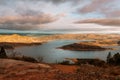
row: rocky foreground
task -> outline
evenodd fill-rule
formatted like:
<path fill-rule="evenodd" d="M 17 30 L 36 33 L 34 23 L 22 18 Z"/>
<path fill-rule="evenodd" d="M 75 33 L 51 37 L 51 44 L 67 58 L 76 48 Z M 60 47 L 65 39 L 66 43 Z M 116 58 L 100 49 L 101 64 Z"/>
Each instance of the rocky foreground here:
<path fill-rule="evenodd" d="M 23 62 L 25 61 L 20 61 L 9 59 L 0 59 L 0 80 L 119 80 L 120 78 L 120 66 L 109 66 L 107 65 L 103 67 L 99 67 L 92 65 L 87 64 L 76 66 L 78 65 L 68 65 L 52 64 L 35 63 Z"/>

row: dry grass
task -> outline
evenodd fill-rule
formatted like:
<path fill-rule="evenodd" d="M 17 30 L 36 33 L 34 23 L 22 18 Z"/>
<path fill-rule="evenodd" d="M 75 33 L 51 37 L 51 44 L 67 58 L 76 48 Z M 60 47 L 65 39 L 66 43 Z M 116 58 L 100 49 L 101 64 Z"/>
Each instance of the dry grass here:
<path fill-rule="evenodd" d="M 77 66 L 78 65 L 67 65 L 53 64 L 47 65 L 49 64 L 44 64 L 38 65 L 41 63 L 37 64 L 39 63 L 31 63 L 20 61 L 13 60 L 7 59 L 0 59 L 0 61 L 2 64 L 0 66 L 0 70 L 4 71 L 1 73 L 0 74 L 0 80 L 27 80 L 25 79 L 30 80 L 34 80 L 32 79 L 39 80 L 119 80 L 120 78 L 120 66 L 111 66 L 107 65 L 103 67 L 99 67 L 91 65 L 86 64 Z M 43 65 L 45 66 L 42 66 Z"/>

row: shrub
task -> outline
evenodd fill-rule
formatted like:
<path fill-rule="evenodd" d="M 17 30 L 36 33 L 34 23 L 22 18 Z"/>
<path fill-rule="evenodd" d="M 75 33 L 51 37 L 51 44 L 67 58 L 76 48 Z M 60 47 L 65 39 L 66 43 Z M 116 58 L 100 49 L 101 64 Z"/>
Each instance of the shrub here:
<path fill-rule="evenodd" d="M 19 53 L 15 52 L 11 54 L 8 58 L 10 59 L 21 60 L 21 61 L 34 62 L 32 63 L 38 62 L 35 58 L 22 55 Z"/>
<path fill-rule="evenodd" d="M 0 54 L 0 58 L 7 58 L 6 52 L 4 48 L 5 47 L 1 47 Z"/>
<path fill-rule="evenodd" d="M 66 65 L 70 65 L 70 62 L 68 61 L 63 61 L 58 64 Z"/>
<path fill-rule="evenodd" d="M 36 63 L 34 62 L 39 62 L 37 60 L 31 57 L 23 56 L 22 59 L 24 61 L 31 62 Z"/>
<path fill-rule="evenodd" d="M 117 53 L 110 57 L 110 53 L 109 52 L 107 59 L 107 63 L 113 65 L 120 65 L 120 54 L 118 53 Z"/>

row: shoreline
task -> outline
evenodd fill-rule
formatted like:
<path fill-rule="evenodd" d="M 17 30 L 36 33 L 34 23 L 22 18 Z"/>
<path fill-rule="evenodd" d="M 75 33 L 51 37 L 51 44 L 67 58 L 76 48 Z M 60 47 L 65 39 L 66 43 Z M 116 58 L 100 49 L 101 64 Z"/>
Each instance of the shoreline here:
<path fill-rule="evenodd" d="M 0 35 L 0 45 L 5 44 L 16 46 L 22 46 L 22 45 L 24 46 L 28 45 L 26 46 L 33 45 L 40 45 L 40 44 L 56 40 L 63 40 L 67 39 L 71 40 L 75 39 L 73 40 L 93 40 L 95 41 L 91 41 L 81 42 L 84 43 L 91 45 L 104 46 L 117 46 L 120 39 L 120 34 L 60 34 L 58 35 L 59 34 L 52 35 L 42 36 L 34 37 L 36 36 L 32 37 L 28 36 L 23 36 L 16 34 L 12 34 L 14 35 Z"/>
<path fill-rule="evenodd" d="M 37 43 L 39 42 L 34 43 L 36 42 L 30 43 L 19 43 L 7 42 L 0 42 L 0 48 L 2 46 L 6 49 L 14 49 L 15 47 L 28 46 L 41 45 L 44 43 Z"/>
<path fill-rule="evenodd" d="M 81 77 L 85 77 L 84 79 L 86 80 L 105 79 L 111 80 L 115 80 L 118 78 L 120 78 L 120 72 L 119 74 L 120 68 L 120 66 L 116 66 L 107 64 L 104 65 L 104 61 L 103 60 L 95 59 L 80 59 L 78 58 L 74 59 L 70 58 L 66 58 L 66 60 L 70 60 L 75 61 L 77 65 L 71 65 L 65 64 L 69 62 L 63 62 L 64 65 L 59 64 L 41 63 L 43 62 L 37 63 L 33 63 L 24 61 L 9 59 L 0 59 L 0 80 L 15 80 L 20 79 L 18 80 L 26 79 L 45 80 L 45 79 L 48 80 L 75 80 L 73 79 L 80 80 L 84 78 Z M 100 48 L 104 50 L 105 49 L 101 48 L 102 45 L 113 46 L 111 45 L 116 44 L 117 46 L 117 41 L 120 40 L 120 37 L 117 35 L 106 35 L 102 36 L 90 34 L 91 35 L 72 35 L 68 34 L 70 35 L 53 35 L 35 38 L 31 37 L 21 36 L 20 35 L 0 36 L 0 46 L 5 46 L 10 49 L 11 48 L 25 46 L 41 45 L 42 44 L 45 42 L 47 42 L 59 39 L 75 39 L 80 40 L 84 39 L 85 40 L 93 39 L 96 41 L 91 43 L 85 42 L 85 43 L 90 45 L 101 46 L 97 48 L 99 49 Z M 32 58 L 32 62 L 34 59 L 31 57 L 27 57 L 23 56 L 24 60 L 30 60 L 30 62 Z M 17 57 L 16 57 L 17 59 L 19 58 Z M 79 44 L 81 43 L 76 43 Z"/>

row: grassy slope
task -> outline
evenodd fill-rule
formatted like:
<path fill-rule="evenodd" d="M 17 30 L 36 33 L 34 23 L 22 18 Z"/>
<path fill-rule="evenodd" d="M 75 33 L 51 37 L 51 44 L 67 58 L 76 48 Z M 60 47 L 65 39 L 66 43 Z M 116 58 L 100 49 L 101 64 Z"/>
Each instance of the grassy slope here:
<path fill-rule="evenodd" d="M 97 80 L 95 79 L 104 80 L 116 80 L 120 79 L 120 72 L 119 74 L 120 70 L 120 66 L 112 66 L 98 67 L 91 65 L 87 65 L 89 64 L 79 66 L 71 65 L 67 65 L 51 64 L 45 64 L 35 63 L 31 63 L 20 61 L 13 60 L 9 59 L 0 59 L 0 80 L 27 80 L 25 79 L 30 80 L 34 80 L 32 79 L 37 80 Z"/>

